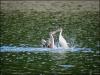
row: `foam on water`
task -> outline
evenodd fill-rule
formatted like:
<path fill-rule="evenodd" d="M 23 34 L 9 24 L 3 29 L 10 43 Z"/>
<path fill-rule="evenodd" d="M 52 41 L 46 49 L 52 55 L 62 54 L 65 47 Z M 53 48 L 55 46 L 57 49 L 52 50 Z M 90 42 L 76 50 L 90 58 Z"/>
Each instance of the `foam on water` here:
<path fill-rule="evenodd" d="M 9 46 L 1 46 L 0 48 L 0 52 L 24 52 L 29 51 L 27 52 L 32 52 L 39 51 L 37 52 L 44 51 L 56 52 L 60 52 L 69 51 L 74 52 L 78 51 L 89 52 L 91 51 L 91 48 L 72 48 L 64 49 L 60 47 L 58 48 L 41 48 L 27 47 L 23 47 Z"/>
<path fill-rule="evenodd" d="M 71 67 L 74 67 L 74 65 L 69 65 L 65 64 L 67 65 L 59 65 L 59 66 L 67 69 Z"/>

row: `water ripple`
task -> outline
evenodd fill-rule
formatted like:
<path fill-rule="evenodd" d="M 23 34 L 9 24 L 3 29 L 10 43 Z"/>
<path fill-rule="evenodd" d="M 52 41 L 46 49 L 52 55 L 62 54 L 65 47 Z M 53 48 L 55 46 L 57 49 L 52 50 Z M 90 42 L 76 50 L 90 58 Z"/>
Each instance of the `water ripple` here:
<path fill-rule="evenodd" d="M 35 52 L 39 51 L 37 52 L 44 51 L 57 52 L 63 52 L 67 51 L 74 52 L 80 51 L 85 52 L 91 52 L 91 48 L 72 48 L 64 49 L 60 47 L 58 48 L 41 48 L 27 47 L 21 47 L 11 46 L 13 47 L 7 46 L 1 46 L 0 48 L 1 52 L 27 52 L 25 51 L 30 52 Z"/>

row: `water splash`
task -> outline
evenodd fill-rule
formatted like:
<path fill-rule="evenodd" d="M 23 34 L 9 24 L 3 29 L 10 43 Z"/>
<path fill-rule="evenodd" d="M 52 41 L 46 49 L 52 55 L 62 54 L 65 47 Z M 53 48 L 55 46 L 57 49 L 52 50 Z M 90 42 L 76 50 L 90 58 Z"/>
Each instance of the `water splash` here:
<path fill-rule="evenodd" d="M 44 52 L 43 51 L 56 52 L 60 52 L 58 53 L 65 52 L 77 52 L 81 51 L 86 52 L 90 52 L 91 50 L 91 48 L 77 48 L 71 47 L 73 48 L 64 49 L 60 47 L 56 48 L 40 48 L 28 47 L 24 47 L 10 46 L 1 46 L 0 49 L 1 51 L 0 52 L 27 52 L 25 51 L 30 52 L 42 52 L 40 51 Z"/>

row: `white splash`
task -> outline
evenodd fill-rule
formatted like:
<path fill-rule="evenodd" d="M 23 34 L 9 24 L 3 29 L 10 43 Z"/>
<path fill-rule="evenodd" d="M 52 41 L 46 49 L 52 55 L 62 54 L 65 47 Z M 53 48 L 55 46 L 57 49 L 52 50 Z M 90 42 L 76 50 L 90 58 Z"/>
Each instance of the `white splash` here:
<path fill-rule="evenodd" d="M 40 48 L 28 47 L 24 47 L 10 46 L 1 46 L 0 48 L 0 52 L 37 52 L 35 51 L 39 52 L 43 51 L 54 52 L 59 52 L 57 53 L 66 52 L 80 52 L 78 51 L 87 52 L 91 52 L 91 48 L 73 48 L 75 47 L 65 49 L 60 47 L 58 48 Z"/>

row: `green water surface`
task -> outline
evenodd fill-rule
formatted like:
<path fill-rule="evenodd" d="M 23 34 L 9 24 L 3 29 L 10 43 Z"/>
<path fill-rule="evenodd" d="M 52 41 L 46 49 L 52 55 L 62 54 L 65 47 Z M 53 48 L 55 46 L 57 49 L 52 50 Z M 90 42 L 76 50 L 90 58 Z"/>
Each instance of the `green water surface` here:
<path fill-rule="evenodd" d="M 1 14 L 0 23 L 1 21 L 0 27 L 1 25 L 0 36 L 1 46 L 4 45 L 9 45 L 20 46 L 20 44 L 27 44 L 30 46 L 34 47 L 34 45 L 37 45 L 37 47 L 40 47 L 40 42 L 43 37 L 45 39 L 49 37 L 49 32 L 57 29 L 60 27 L 64 28 L 63 29 L 63 35 L 70 44 L 71 46 L 90 48 L 93 50 L 90 52 L 85 53 L 83 52 L 74 52 L 56 53 L 52 53 L 47 51 L 39 52 L 0 52 L 0 57 L 1 61 L 0 66 L 1 67 L 0 72 L 1 75 L 100 75 L 100 51 L 99 52 L 100 44 L 100 39 L 99 30 L 100 32 L 99 22 L 100 18 L 99 17 L 99 12 L 88 12 L 90 11 L 76 13 L 72 13 L 54 12 L 40 12 L 32 11 L 32 12 L 28 14 L 28 13 L 18 11 L 6 12 L 6 13 L 1 11 L 0 14 Z M 66 67 L 66 65 L 74 65 L 71 67 Z"/>

